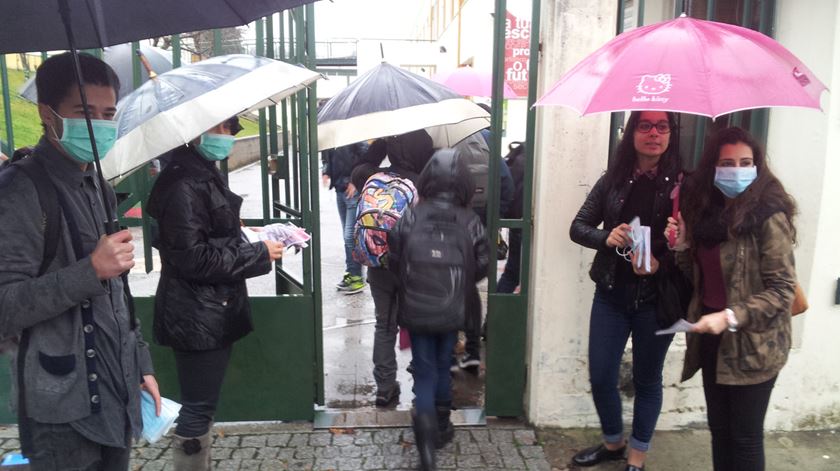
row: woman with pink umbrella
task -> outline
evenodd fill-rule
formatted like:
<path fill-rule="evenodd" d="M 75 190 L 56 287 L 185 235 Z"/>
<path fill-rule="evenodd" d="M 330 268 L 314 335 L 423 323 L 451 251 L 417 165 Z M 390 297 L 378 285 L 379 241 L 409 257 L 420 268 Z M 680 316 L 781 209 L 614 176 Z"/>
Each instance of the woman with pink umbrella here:
<path fill-rule="evenodd" d="M 593 399 L 601 422 L 603 442 L 579 453 L 572 459 L 577 466 L 593 466 L 604 461 L 622 459 L 629 443 L 626 471 L 642 470 L 662 404 L 662 372 L 665 356 L 674 335 L 654 335 L 660 326 L 657 320 L 658 278 L 667 276 L 673 265 L 663 233 L 671 204 L 669 196 L 682 169 L 675 136 L 678 131 L 675 114 L 661 111 L 636 111 L 630 115 L 624 135 L 608 170 L 595 184 L 571 225 L 570 233 L 572 241 L 597 251 L 589 275 L 596 285 L 590 320 L 588 358 Z M 617 385 L 622 355 L 631 334 L 633 341 L 633 382 L 635 390 L 632 430 L 628 442 L 624 439 L 621 399 Z M 640 225 L 650 227 L 650 264 L 640 266 L 635 261 L 641 256 L 639 236 L 634 236 L 629 223 L 637 218 Z"/>

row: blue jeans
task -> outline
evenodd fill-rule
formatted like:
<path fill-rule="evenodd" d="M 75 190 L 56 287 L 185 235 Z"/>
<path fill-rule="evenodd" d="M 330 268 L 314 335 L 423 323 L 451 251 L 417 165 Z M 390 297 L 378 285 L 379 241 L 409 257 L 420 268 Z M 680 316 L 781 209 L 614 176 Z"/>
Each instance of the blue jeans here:
<path fill-rule="evenodd" d="M 345 254 L 346 272 L 354 276 L 362 276 L 362 270 L 361 265 L 352 259 L 352 253 L 354 242 L 354 229 L 356 217 L 356 212 L 359 200 L 359 195 L 357 191 L 353 196 L 348 198 L 343 191 L 336 190 L 336 198 L 338 211 L 343 231 Z"/>
<path fill-rule="evenodd" d="M 412 356 L 412 362 L 414 366 L 414 380 L 415 406 L 418 414 L 435 413 L 435 403 L 447 403 L 451 401 L 451 379 L 450 375 L 451 355 L 457 339 L 457 331 L 440 334 L 417 334 L 410 332 Z"/>
<path fill-rule="evenodd" d="M 621 398 L 618 386 L 620 363 L 629 335 L 633 339 L 632 362 L 633 385 L 635 390 L 632 432 L 629 441 L 631 448 L 644 452 L 648 451 L 662 404 L 662 373 L 665 356 L 674 335 L 656 336 L 654 332 L 660 328 L 656 321 L 655 305 L 641 305 L 638 310 L 627 309 L 625 298 L 620 287 L 612 292 L 596 290 L 591 311 L 589 341 L 589 369 L 593 398 L 601 423 L 604 442 L 617 444 L 623 440 L 623 428 Z"/>

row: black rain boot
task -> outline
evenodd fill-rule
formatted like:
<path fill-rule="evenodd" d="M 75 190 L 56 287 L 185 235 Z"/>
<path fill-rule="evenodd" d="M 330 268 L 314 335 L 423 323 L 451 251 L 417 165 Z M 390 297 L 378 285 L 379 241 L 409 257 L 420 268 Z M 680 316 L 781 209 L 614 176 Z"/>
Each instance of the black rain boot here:
<path fill-rule="evenodd" d="M 452 441 L 454 437 L 454 426 L 450 419 L 451 415 L 451 401 L 445 402 L 436 403 L 437 427 L 438 432 L 435 447 L 438 449 L 442 448 Z"/>
<path fill-rule="evenodd" d="M 412 416 L 415 439 L 420 459 L 420 471 L 437 471 L 435 460 L 435 445 L 437 433 L 436 415 L 432 414 L 419 414 L 415 411 Z"/>

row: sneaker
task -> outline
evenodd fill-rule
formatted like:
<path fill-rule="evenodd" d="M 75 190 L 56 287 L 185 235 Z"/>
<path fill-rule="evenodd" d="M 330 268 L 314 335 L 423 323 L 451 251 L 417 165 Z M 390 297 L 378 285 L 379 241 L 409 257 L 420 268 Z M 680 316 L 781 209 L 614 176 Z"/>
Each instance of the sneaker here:
<path fill-rule="evenodd" d="M 376 407 L 387 407 L 392 405 L 399 400 L 400 394 L 400 386 L 398 382 L 391 388 L 386 390 L 378 389 L 376 394 L 375 403 Z"/>
<path fill-rule="evenodd" d="M 462 356 L 459 362 L 460 369 L 472 370 L 476 370 L 480 367 L 481 363 L 480 357 L 476 354 L 467 353 Z"/>
<path fill-rule="evenodd" d="M 359 293 L 363 291 L 367 285 L 364 280 L 361 276 L 353 276 L 351 275 L 346 278 L 347 282 L 347 286 L 343 289 L 339 289 L 345 293 L 343 294 L 349 295 Z"/>
<path fill-rule="evenodd" d="M 348 288 L 349 284 L 349 280 L 351 277 L 350 273 L 345 272 L 340 282 L 336 284 L 336 289 L 339 291 L 344 291 Z"/>

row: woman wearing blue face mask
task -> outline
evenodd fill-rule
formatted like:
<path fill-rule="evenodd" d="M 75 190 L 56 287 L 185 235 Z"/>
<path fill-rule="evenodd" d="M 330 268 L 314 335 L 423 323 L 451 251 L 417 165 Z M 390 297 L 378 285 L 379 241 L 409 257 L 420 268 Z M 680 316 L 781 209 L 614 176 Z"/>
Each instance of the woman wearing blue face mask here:
<path fill-rule="evenodd" d="M 240 209 L 242 198 L 232 192 L 216 166 L 216 162 L 227 158 L 233 146 L 235 135 L 241 128 L 235 116 L 207 131 L 188 145 L 174 150 L 172 159 L 160 175 L 152 190 L 147 207 L 149 214 L 158 221 L 159 235 L 153 243 L 160 251 L 162 269 L 155 300 L 154 335 L 156 343 L 173 348 L 181 393 L 181 407 L 172 446 L 175 471 L 210 469 L 211 426 L 233 343 L 253 330 L 245 279 L 270 272 L 272 262 L 282 256 L 283 244 L 271 241 L 248 243 L 241 238 Z"/>
<path fill-rule="evenodd" d="M 677 231 L 677 260 L 684 272 L 692 277 L 695 288 L 686 319 L 697 324 L 687 338 L 687 348 L 682 379 L 687 380 L 701 369 L 712 441 L 714 471 L 764 471 L 763 423 L 776 377 L 786 361 L 791 344 L 791 308 L 796 285 L 793 250 L 795 202 L 768 167 L 763 149 L 748 132 L 735 127 L 719 130 L 707 147 L 698 168 L 685 183 L 681 196 L 683 211 L 678 221 L 670 218 L 666 232 Z"/>

